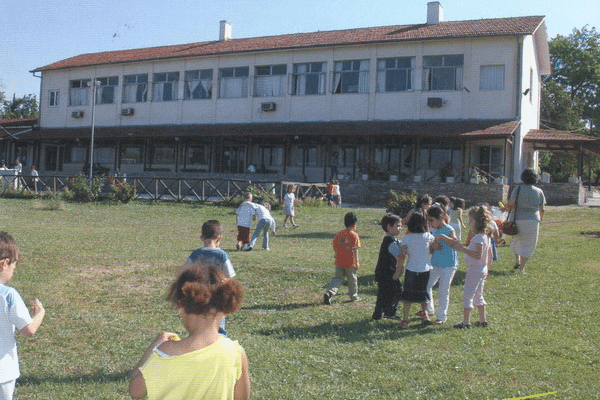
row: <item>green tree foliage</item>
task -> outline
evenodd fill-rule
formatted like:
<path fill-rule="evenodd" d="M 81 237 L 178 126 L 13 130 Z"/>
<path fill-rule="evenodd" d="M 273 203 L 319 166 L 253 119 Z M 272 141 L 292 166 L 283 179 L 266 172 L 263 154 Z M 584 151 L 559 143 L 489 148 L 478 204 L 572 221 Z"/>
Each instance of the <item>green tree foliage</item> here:
<path fill-rule="evenodd" d="M 546 79 L 542 89 L 542 124 L 551 129 L 563 130 L 598 136 L 600 131 L 597 127 L 600 122 L 600 35 L 595 28 L 584 27 L 580 30 L 575 28 L 569 36 L 559 36 L 549 41 L 549 46 L 552 69 L 552 75 Z M 575 154 L 555 153 L 543 153 L 541 159 L 542 169 L 551 173 L 555 181 L 565 181 L 569 175 L 577 173 L 579 163 Z M 584 168 L 585 172 L 592 171 L 592 181 L 597 181 L 600 168 L 600 162 L 599 157 L 587 156 L 584 162 Z"/>
<path fill-rule="evenodd" d="M 0 97 L 1 102 L 0 117 L 4 119 L 36 118 L 39 116 L 39 111 L 37 99 L 35 95 L 26 95 L 20 98 L 13 96 L 12 101 L 7 101 L 4 97 L 4 92 Z"/>

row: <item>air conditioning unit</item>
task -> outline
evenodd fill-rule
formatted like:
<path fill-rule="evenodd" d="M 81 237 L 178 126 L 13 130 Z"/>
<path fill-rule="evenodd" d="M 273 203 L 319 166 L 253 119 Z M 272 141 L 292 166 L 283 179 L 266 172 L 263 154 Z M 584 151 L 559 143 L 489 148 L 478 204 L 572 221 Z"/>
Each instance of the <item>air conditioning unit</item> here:
<path fill-rule="evenodd" d="M 132 108 L 124 108 L 123 110 L 122 108 L 121 115 L 124 116 L 133 116 L 134 114 L 134 109 Z"/>
<path fill-rule="evenodd" d="M 71 115 L 72 115 L 72 118 L 83 118 L 84 114 L 84 112 L 82 111 L 73 111 Z"/>
<path fill-rule="evenodd" d="M 428 107 L 433 108 L 441 108 L 443 104 L 443 99 L 441 98 L 434 98 L 432 97 L 427 99 L 427 103 Z"/>
<path fill-rule="evenodd" d="M 269 112 L 277 110 L 276 109 L 276 103 L 272 102 L 264 102 L 262 103 L 261 104 L 261 110 L 265 112 Z"/>

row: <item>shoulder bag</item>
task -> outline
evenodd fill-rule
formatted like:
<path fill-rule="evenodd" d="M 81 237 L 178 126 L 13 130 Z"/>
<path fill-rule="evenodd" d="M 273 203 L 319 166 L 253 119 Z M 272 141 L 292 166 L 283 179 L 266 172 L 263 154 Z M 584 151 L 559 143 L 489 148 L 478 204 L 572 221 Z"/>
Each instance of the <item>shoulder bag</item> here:
<path fill-rule="evenodd" d="M 515 207 L 510 211 L 506 221 L 504 222 L 502 230 L 504 234 L 512 236 L 518 234 L 518 229 L 515 221 L 518 204 L 518 200 L 520 185 L 517 188 L 517 194 L 515 198 Z M 512 221 L 510 220 L 511 212 L 513 217 Z"/>

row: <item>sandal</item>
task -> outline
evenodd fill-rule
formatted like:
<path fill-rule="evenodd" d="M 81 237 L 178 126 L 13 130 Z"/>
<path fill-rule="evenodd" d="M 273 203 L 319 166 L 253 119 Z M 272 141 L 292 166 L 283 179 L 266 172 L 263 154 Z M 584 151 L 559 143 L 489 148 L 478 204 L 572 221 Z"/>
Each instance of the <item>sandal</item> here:
<path fill-rule="evenodd" d="M 436 325 L 442 325 L 446 322 L 445 321 L 437 320 L 433 323 Z"/>
<path fill-rule="evenodd" d="M 422 317 L 426 316 L 426 312 L 424 310 L 420 310 L 414 315 L 421 317 Z"/>
<path fill-rule="evenodd" d="M 400 329 L 405 329 L 409 328 L 409 320 L 405 319 L 402 319 L 400 322 L 401 326 L 400 324 Z"/>
<path fill-rule="evenodd" d="M 489 325 L 487 321 L 481 322 L 478 321 L 474 323 L 475 326 L 480 327 L 486 328 Z"/>
<path fill-rule="evenodd" d="M 472 326 L 470 324 L 466 324 L 463 322 L 462 322 L 455 325 L 454 324 L 454 328 L 459 329 L 468 329 Z"/>

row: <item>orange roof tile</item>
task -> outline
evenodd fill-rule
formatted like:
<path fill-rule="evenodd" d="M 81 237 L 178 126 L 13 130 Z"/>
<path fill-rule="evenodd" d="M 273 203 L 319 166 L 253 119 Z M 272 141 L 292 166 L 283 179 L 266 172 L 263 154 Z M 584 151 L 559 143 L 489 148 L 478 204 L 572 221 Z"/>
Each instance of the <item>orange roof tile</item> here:
<path fill-rule="evenodd" d="M 85 54 L 65 59 L 36 69 L 30 72 L 36 72 L 99 65 L 179 58 L 289 49 L 359 44 L 366 44 L 458 38 L 533 34 L 544 21 L 544 16 L 522 17 L 443 22 L 435 25 L 420 24 L 416 25 L 403 25 L 314 32 L 229 40 L 223 41 L 212 41 L 187 44 Z"/>

